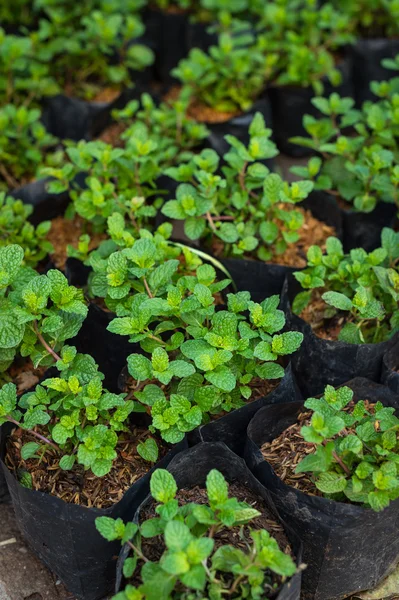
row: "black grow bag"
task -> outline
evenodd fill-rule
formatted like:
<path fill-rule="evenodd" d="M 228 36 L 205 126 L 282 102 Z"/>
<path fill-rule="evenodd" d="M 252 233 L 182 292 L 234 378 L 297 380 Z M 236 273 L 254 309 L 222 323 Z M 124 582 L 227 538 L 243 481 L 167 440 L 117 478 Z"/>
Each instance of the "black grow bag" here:
<path fill-rule="evenodd" d="M 246 430 L 251 419 L 263 406 L 270 404 L 292 402 L 302 402 L 303 398 L 289 364 L 285 371 L 285 374 L 278 386 L 266 396 L 247 404 L 241 408 L 234 410 L 222 417 L 198 428 L 195 433 L 197 434 L 197 441 L 210 442 L 224 442 L 233 452 L 242 457 L 245 448 Z"/>
<path fill-rule="evenodd" d="M 339 502 L 316 496 L 310 496 L 287 485 L 276 475 L 270 464 L 265 461 L 259 449 L 264 443 L 272 440 L 295 422 L 302 408 L 301 404 L 292 403 L 266 406 L 257 413 L 249 425 L 246 458 L 254 474 L 270 492 L 277 509 L 286 523 L 296 531 L 303 544 L 303 560 L 308 566 L 303 575 L 302 596 L 303 600 L 340 600 L 361 591 L 374 588 L 393 570 L 399 560 L 399 500 L 392 502 L 390 506 L 380 513 L 354 505 Z M 380 401 L 387 406 L 399 407 L 398 399 L 387 387 L 362 379 L 356 379 L 346 384 L 354 390 L 356 400 L 368 399 L 372 402 Z"/>
<path fill-rule="evenodd" d="M 138 84 L 134 87 L 125 89 L 113 100 L 109 102 L 91 102 L 60 94 L 45 99 L 42 114 L 42 120 L 47 130 L 53 135 L 61 139 L 67 139 L 75 141 L 83 140 L 89 140 L 99 135 L 112 121 L 111 114 L 113 110 L 124 108 L 128 102 L 135 99 L 140 100 L 141 95 L 146 89 L 144 85 Z"/>
<path fill-rule="evenodd" d="M 112 392 L 119 393 L 118 378 L 121 371 L 126 364 L 128 355 L 138 351 L 139 345 L 130 343 L 128 337 L 115 334 L 107 330 L 107 326 L 117 316 L 113 313 L 105 311 L 96 304 L 90 303 L 88 314 L 76 338 L 70 341 L 70 345 L 75 345 L 79 353 L 90 354 L 99 366 L 100 371 L 105 375 L 104 387 Z"/>
<path fill-rule="evenodd" d="M 33 211 L 29 221 L 36 225 L 45 220 L 51 219 L 61 215 L 65 212 L 69 202 L 69 192 L 66 191 L 59 194 L 49 193 L 46 188 L 49 178 L 37 180 L 8 192 L 8 194 L 14 198 L 19 199 L 26 204 L 31 204 L 33 207 Z"/>
<path fill-rule="evenodd" d="M 136 510 L 148 493 L 148 487 L 151 474 L 155 467 L 132 486 L 118 503 L 106 509 L 89 508 L 73 504 L 68 504 L 56 497 L 45 493 L 31 490 L 22 486 L 3 463 L 5 448 L 6 434 L 1 427 L 0 432 L 1 466 L 8 485 L 19 529 L 33 551 L 59 578 L 71 593 L 80 600 L 99 600 L 112 591 L 115 574 L 116 557 L 119 551 L 120 542 L 109 543 L 96 531 L 95 520 L 98 516 L 107 516 L 130 521 L 134 516 Z M 181 442 L 162 459 L 156 466 L 165 468 L 173 456 L 185 447 L 185 442 Z"/>
<path fill-rule="evenodd" d="M 205 486 L 206 477 L 211 469 L 217 469 L 224 475 L 228 482 L 236 481 L 250 489 L 265 501 L 265 505 L 279 518 L 279 516 L 270 500 L 270 496 L 268 492 L 254 477 L 242 459 L 237 456 L 222 443 L 203 443 L 180 453 L 170 462 L 168 469 L 174 477 L 179 489 L 197 486 Z M 283 587 L 275 600 L 299 600 L 301 588 L 301 572 L 297 572 Z M 283 523 L 286 534 L 292 546 L 298 566 L 301 562 L 301 547 L 297 535 Z M 122 568 L 124 560 L 129 553 L 128 547 L 123 547 L 118 562 L 117 582 L 116 589 L 117 593 L 123 586 Z M 142 506 L 138 508 L 134 519 L 138 524 L 140 516 L 140 512 L 144 506 L 151 502 L 151 497 L 147 497 Z"/>
<path fill-rule="evenodd" d="M 385 354 L 383 358 L 382 375 L 382 382 L 389 386 L 392 391 L 399 395 L 399 339 L 398 342 L 389 349 Z"/>
<path fill-rule="evenodd" d="M 308 205 L 315 217 L 320 218 L 318 212 L 325 206 L 330 206 L 331 213 L 335 213 L 335 220 L 340 223 L 342 233 L 342 237 L 338 235 L 343 242 L 344 251 L 347 252 L 354 248 L 363 248 L 369 252 L 381 246 L 381 232 L 384 227 L 393 227 L 396 219 L 396 214 L 397 210 L 394 204 L 379 202 L 374 210 L 370 213 L 365 213 L 359 212 L 353 209 L 345 209 L 340 207 L 334 197 L 327 192 L 316 190 L 311 193 L 305 203 Z"/>
<path fill-rule="evenodd" d="M 273 130 L 276 143 L 280 151 L 293 157 L 303 157 L 313 154 L 313 150 L 308 148 L 296 145 L 289 141 L 292 136 L 309 136 L 303 126 L 302 121 L 305 113 L 319 118 L 321 114 L 311 101 L 315 94 L 312 87 L 283 86 L 279 87 L 275 86 L 269 89 L 272 104 Z M 323 78 L 324 90 L 323 96 L 326 97 L 335 92 L 344 97 L 353 97 L 353 89 L 351 76 L 352 72 L 351 60 L 347 58 L 338 67 L 342 75 L 342 83 L 335 88 L 327 78 Z"/>
<path fill-rule="evenodd" d="M 378 39 L 368 39 L 360 40 L 352 47 L 353 75 L 353 80 L 355 97 L 357 106 L 360 107 L 365 100 L 375 100 L 376 96 L 370 91 L 370 83 L 373 81 L 382 81 L 390 79 L 396 75 L 394 71 L 389 70 L 382 66 L 381 61 L 385 58 L 394 58 L 399 52 L 399 40 L 393 39 L 380 38 Z"/>
<path fill-rule="evenodd" d="M 366 377 L 371 380 L 377 382 L 381 380 L 383 355 L 399 340 L 399 333 L 387 341 L 374 344 L 350 344 L 345 342 L 325 340 L 316 336 L 313 332 L 311 326 L 291 312 L 291 302 L 297 293 L 302 290 L 298 282 L 291 276 L 287 278 L 283 286 L 281 302 L 281 308 L 285 311 L 287 321 L 286 329 L 303 332 L 304 339 L 300 347 L 291 358 L 293 371 L 296 376 L 299 386 L 305 397 L 313 396 L 322 393 L 326 384 L 337 386 L 355 377 Z"/>

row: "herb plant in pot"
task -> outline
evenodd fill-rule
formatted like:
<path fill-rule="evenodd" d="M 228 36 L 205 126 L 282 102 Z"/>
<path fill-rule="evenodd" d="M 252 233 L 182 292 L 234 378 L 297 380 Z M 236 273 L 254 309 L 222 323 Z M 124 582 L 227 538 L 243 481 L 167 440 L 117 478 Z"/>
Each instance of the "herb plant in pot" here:
<path fill-rule="evenodd" d="M 322 397 L 308 399 L 304 405 L 296 403 L 263 407 L 255 416 L 248 429 L 247 458 L 255 475 L 270 491 L 272 498 L 284 520 L 297 532 L 304 545 L 304 561 L 309 565 L 303 576 L 303 597 L 317 600 L 327 598 L 339 600 L 376 586 L 397 564 L 399 552 L 396 527 L 398 509 L 399 481 L 397 475 L 398 432 L 399 421 L 395 413 L 398 409 L 397 398 L 387 387 L 370 383 L 368 389 L 362 380 L 358 389 L 356 379 L 348 385 L 336 390 L 328 384 Z M 346 564 L 346 576 L 342 577 L 342 559 Z M 376 551 L 382 560 L 373 561 Z"/>
<path fill-rule="evenodd" d="M 285 529 L 270 509 L 267 492 L 255 479 L 244 464 L 221 443 L 215 444 L 201 444 L 179 455 L 169 466 L 171 472 L 158 469 L 152 476 L 150 484 L 151 494 L 136 513 L 133 523 L 128 524 L 102 519 L 95 521 L 99 531 L 109 539 L 120 538 L 125 545 L 119 558 L 119 570 L 123 572 L 128 583 L 126 589 L 114 598 L 125 600 L 135 594 L 144 599 L 181 595 L 213 595 L 225 591 L 233 598 L 247 597 L 299 598 L 301 573 L 296 566 L 300 560 L 300 550 L 291 531 Z M 181 559 L 180 568 L 173 568 L 168 566 L 178 555 Z M 220 470 L 215 469 L 217 457 L 221 457 Z M 172 531 L 179 532 L 178 538 L 171 535 Z M 143 564 L 147 554 L 151 562 Z M 173 512 L 167 510 L 170 505 L 174 507 Z M 205 521 L 199 514 L 209 516 Z M 248 577 L 249 568 L 254 576 Z M 245 541 L 244 546 L 237 540 Z"/>
<path fill-rule="evenodd" d="M 207 53 L 197 48 L 192 50 L 187 58 L 182 60 L 173 72 L 182 85 L 191 90 L 192 101 L 188 113 L 198 121 L 206 124 L 211 131 L 209 143 L 221 156 L 227 149 L 224 140 L 224 135 L 230 133 L 247 144 L 247 132 L 249 124 L 257 111 L 262 113 L 267 123 L 271 122 L 269 103 L 264 94 L 266 83 L 273 72 L 277 58 L 274 54 L 265 56 L 260 43 L 248 27 L 238 34 L 224 33 L 220 34 L 217 46 L 212 46 Z"/>
<path fill-rule="evenodd" d="M 351 250 L 349 254 L 344 254 L 341 243 L 335 237 L 327 240 L 325 255 L 315 246 L 308 250 L 308 267 L 302 271 L 294 273 L 294 278 L 286 281 L 284 288 L 284 302 L 290 326 L 304 333 L 304 345 L 294 359 L 294 370 L 298 375 L 300 385 L 306 394 L 319 394 L 326 377 L 334 385 L 338 385 L 355 376 L 364 376 L 376 381 L 380 381 L 383 355 L 397 339 L 399 326 L 398 291 L 398 258 L 399 254 L 398 233 L 384 228 L 382 236 L 382 246 L 370 253 L 360 248 Z"/>
<path fill-rule="evenodd" d="M 167 174 L 181 182 L 177 189 L 176 199 L 166 202 L 162 209 L 163 214 L 170 218 L 184 221 L 184 233 L 191 241 L 199 240 L 206 250 L 213 253 L 226 267 L 240 290 L 250 290 L 254 300 L 263 300 L 265 296 L 280 293 L 286 272 L 305 265 L 304 256 L 309 245 L 316 242 L 322 247 L 327 237 L 334 232 L 335 215 L 329 213 L 329 207 L 325 210 L 324 222 L 315 219 L 310 212 L 300 206 L 314 186 L 310 179 L 288 184 L 277 174 L 273 173 L 261 162 L 277 154 L 276 147 L 270 139 L 271 130 L 266 128 L 262 115 L 257 112 L 249 128 L 249 142 L 247 146 L 232 136 L 225 136 L 230 149 L 223 157 L 225 165 L 219 170 L 219 158 L 214 151 L 206 150 L 194 157 L 189 164 L 167 170 Z"/>
<path fill-rule="evenodd" d="M 388 96 L 372 106 L 366 103 L 361 111 L 354 110 L 354 100 L 333 94 L 328 98 L 316 97 L 312 101 L 324 116 L 317 119 L 309 115 L 304 116 L 304 125 L 310 137 L 295 137 L 294 141 L 321 154 L 322 160 L 317 157 L 312 158 L 307 167 L 292 167 L 291 171 L 301 177 L 308 177 L 314 181 L 316 189 L 312 192 L 311 201 L 313 206 L 336 201 L 343 223 L 343 239 L 345 249 L 361 246 L 370 250 L 378 246 L 382 227 L 393 225 L 398 203 L 398 170 L 395 157 L 397 151 L 396 130 L 397 129 L 393 96 Z M 390 89 L 389 82 L 380 85 L 380 93 L 386 92 Z"/>
<path fill-rule="evenodd" d="M 301 124 L 302 116 L 307 113 L 317 115 L 317 108 L 311 104 L 312 95 L 329 95 L 335 87 L 343 94 L 352 95 L 351 74 L 351 63 L 345 52 L 345 46 L 353 40 L 353 36 L 348 29 L 349 20 L 346 15 L 334 9 L 330 2 L 320 7 L 317 1 L 300 3 L 289 0 L 278 5 L 271 3 L 265 6 L 263 18 L 260 23 L 261 37 L 264 37 L 265 52 L 270 52 L 270 48 L 274 49 L 280 57 L 278 65 L 279 69 L 271 83 L 270 94 L 272 105 L 274 136 L 279 149 L 290 156 L 305 156 L 308 151 L 289 141 L 292 136 L 305 134 Z"/>

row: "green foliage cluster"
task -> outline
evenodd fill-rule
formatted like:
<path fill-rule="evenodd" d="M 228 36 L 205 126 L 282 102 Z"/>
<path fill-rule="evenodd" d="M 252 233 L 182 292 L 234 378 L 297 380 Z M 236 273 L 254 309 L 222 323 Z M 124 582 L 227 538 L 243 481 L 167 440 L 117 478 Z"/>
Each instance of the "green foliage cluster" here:
<path fill-rule="evenodd" d="M 158 191 L 155 184 L 156 179 L 161 173 L 161 168 L 157 160 L 157 142 L 147 137 L 147 131 L 143 128 L 136 131 L 127 148 L 115 148 L 102 141 L 81 141 L 69 144 L 66 150 L 67 161 L 61 167 L 48 167 L 41 170 L 42 175 L 50 176 L 52 180 L 48 183 L 48 192 L 57 193 L 69 190 L 72 202 L 68 215 L 72 216 L 76 213 L 94 226 L 95 231 L 106 231 L 107 219 L 116 213 L 125 220 L 126 228 L 131 234 L 137 236 L 137 232 L 143 227 L 147 227 L 157 214 L 157 210 L 162 204 L 162 198 L 157 197 Z"/>
<path fill-rule="evenodd" d="M 397 0 L 333 0 L 334 4 L 339 11 L 349 16 L 352 29 L 358 37 L 396 37 L 399 32 L 398 20 L 399 18 L 399 5 Z"/>
<path fill-rule="evenodd" d="M 292 208 L 308 196 L 314 185 L 309 179 L 288 184 L 277 173 L 271 173 L 261 161 L 274 157 L 278 152 L 271 138 L 271 130 L 267 129 L 262 115 L 257 112 L 249 128 L 249 141 L 247 147 L 234 136 L 228 135 L 226 139 L 231 147 L 223 158 L 225 166 L 219 168 L 220 160 L 216 152 L 207 149 L 198 154 L 188 163 L 167 170 L 167 174 L 182 184 L 177 187 L 176 198 L 165 203 L 162 209 L 163 214 L 172 219 L 184 220 L 184 232 L 190 240 L 202 239 L 209 248 L 219 239 L 223 244 L 222 256 L 252 256 L 266 261 L 277 255 L 284 253 L 288 246 L 299 240 L 298 232 L 304 221 L 303 213 Z"/>
<path fill-rule="evenodd" d="M 117 457 L 116 446 L 121 434 L 129 431 L 127 423 L 130 414 L 135 408 L 135 401 L 125 399 L 125 394 L 114 394 L 103 389 L 102 381 L 104 377 L 91 356 L 77 353 L 75 347 L 64 345 L 56 363 L 60 376 L 46 379 L 32 391 L 25 394 L 18 400 L 15 384 L 9 383 L 5 384 L 0 391 L 0 425 L 8 421 L 28 432 L 35 441 L 30 441 L 22 446 L 21 455 L 24 460 L 33 459 L 41 459 L 47 451 L 55 452 L 62 470 L 71 470 L 75 464 L 81 465 L 98 477 L 103 477 L 111 470 L 113 462 Z M 152 438 L 148 438 L 145 443 L 141 442 L 137 447 L 138 452 L 148 458 L 148 447 L 155 445 L 155 455 L 149 458 L 157 460 L 157 450 L 155 442 Z"/>
<path fill-rule="evenodd" d="M 22 106 L 17 106 L 13 104 L 6 104 L 0 108 L 0 190 L 14 189 L 23 183 L 27 183 L 34 178 L 39 167 L 46 160 L 50 161 L 56 159 L 56 155 L 45 158 L 45 153 L 56 144 L 57 139 L 47 132 L 40 120 L 41 113 L 39 109 Z"/>
<path fill-rule="evenodd" d="M 351 343 L 375 343 L 387 340 L 399 330 L 399 234 L 385 227 L 382 232 L 381 247 L 369 253 L 361 248 L 354 249 L 345 255 L 340 241 L 336 238 L 331 237 L 327 239 L 325 256 L 319 247 L 313 245 L 307 253 L 308 265 L 305 270 L 293 273 L 295 277 L 306 291 L 300 292 L 294 300 L 293 310 L 298 315 L 312 299 L 312 290 L 323 292 L 322 297 L 326 304 L 325 318 L 330 318 L 338 314 L 344 314 L 346 321 L 339 335 L 339 340 Z"/>
<path fill-rule="evenodd" d="M 192 157 L 192 150 L 203 142 L 209 133 L 206 127 L 187 116 L 189 104 L 189 99 L 182 94 L 175 100 L 168 102 L 163 102 L 157 105 L 149 94 L 142 94 L 140 102 L 136 100 L 129 102 L 124 109 L 112 112 L 114 117 L 118 122 L 126 123 L 127 127 L 120 137 L 128 149 L 132 144 L 135 148 L 137 138 L 141 139 L 146 137 L 156 144 L 153 155 L 161 171 L 167 167 L 179 164 L 188 160 Z"/>
<path fill-rule="evenodd" d="M 316 487 L 327 497 L 339 501 L 344 500 L 370 507 L 376 511 L 381 511 L 399 496 L 399 443 L 398 438 L 399 420 L 394 413 L 394 408 L 384 406 L 380 401 L 371 406 L 366 400 L 352 403 L 353 393 L 349 387 L 343 387 L 336 390 L 331 386 L 327 386 L 321 399 L 311 398 L 305 402 L 305 407 L 311 410 L 312 414 L 309 425 L 302 427 L 301 434 L 305 441 L 315 445 L 315 450 L 302 459 L 296 469 L 297 473 L 309 472 L 314 474 Z"/>
<path fill-rule="evenodd" d="M 176 481 L 167 470 L 157 469 L 152 475 L 150 484 L 152 497 L 157 503 L 155 510 L 157 516 L 146 520 L 139 524 L 133 523 L 124 524 L 122 520 L 99 516 L 96 520 L 96 526 L 101 535 L 110 541 L 118 540 L 130 546 L 132 553 L 124 562 L 124 574 L 128 578 L 137 572 L 141 584 L 137 586 L 128 585 L 125 591 L 116 595 L 113 600 L 152 600 L 176 598 L 208 598 L 215 600 L 226 595 L 232 598 L 246 598 L 255 600 L 268 597 L 278 586 L 273 578 L 277 575 L 281 583 L 295 573 L 296 567 L 291 557 L 280 550 L 277 541 L 264 529 L 253 529 L 250 522 L 261 513 L 247 504 L 229 496 L 227 482 L 221 473 L 215 469 L 209 472 L 206 479 L 208 504 L 191 503 L 179 506 Z M 248 541 L 246 550 L 227 544 L 216 547 L 214 537 L 216 533 L 248 526 L 248 533 L 238 533 Z M 147 560 L 143 539 L 158 537 L 164 549 L 160 561 Z"/>
<path fill-rule="evenodd" d="M 78 332 L 87 314 L 87 308 L 83 300 L 83 291 L 68 285 L 67 279 L 60 271 L 51 270 L 41 276 L 31 268 L 24 265 L 24 251 L 19 245 L 10 245 L 0 248 L 0 371 L 5 372 L 16 356 L 29 357 L 35 367 L 52 365 L 58 358 L 57 353 L 67 339 L 73 338 Z"/>
<path fill-rule="evenodd" d="M 340 197 L 362 212 L 372 212 L 378 202 L 394 203 L 399 208 L 399 168 L 397 164 L 399 150 L 397 141 L 399 132 L 399 77 L 393 77 L 390 81 L 372 82 L 371 90 L 381 99 L 376 102 L 365 102 L 361 110 L 354 110 L 354 101 L 350 98 L 342 98 L 337 94 L 333 94 L 328 98 L 317 97 L 312 100 L 313 105 L 322 113 L 320 119 L 306 114 L 302 122 L 310 137 L 296 137 L 291 141 L 320 153 L 323 158 L 313 157 L 309 162 L 308 167 L 292 167 L 292 172 L 300 176 L 310 177 L 315 183 L 315 189 L 324 190 Z M 384 65 L 395 70 L 399 70 L 399 56 L 395 59 L 383 60 Z"/>
<path fill-rule="evenodd" d="M 28 266 L 34 267 L 49 254 L 53 251 L 52 245 L 46 238 L 51 225 L 50 221 L 43 221 L 36 228 L 27 220 L 33 211 L 32 205 L 22 203 L 22 201 L 6 195 L 4 192 L 0 192 L 0 247 L 12 244 L 18 244 L 24 248 L 24 263 Z"/>
<path fill-rule="evenodd" d="M 123 249 L 110 255 L 107 262 L 100 264 L 91 282 L 91 291 L 108 299 L 106 304 L 118 314 L 108 327 L 112 333 L 129 336 L 131 342 L 140 344 L 142 352 L 128 356 L 128 369 L 136 384 L 134 396 L 152 415 L 152 431 L 158 430 L 165 441 L 176 444 L 186 433 L 209 419 L 209 415 L 231 410 L 240 406 L 252 396 L 251 382 L 256 378 L 270 379 L 283 377 L 284 370 L 277 360 L 296 351 L 302 340 L 302 334 L 295 332 L 279 333 L 285 325 L 284 313 L 277 309 L 280 297 L 274 296 L 259 304 L 252 302 L 248 291 L 227 295 L 227 305 L 224 310 L 216 310 L 218 294 L 229 284 L 230 280 L 217 281 L 215 269 L 209 264 L 196 264 L 196 271 L 189 274 L 182 273 L 181 263 L 178 258 L 165 259 L 165 255 L 159 254 L 156 243 L 148 235 L 136 241 L 132 248 Z M 194 265 L 192 255 L 185 252 L 189 272 Z"/>

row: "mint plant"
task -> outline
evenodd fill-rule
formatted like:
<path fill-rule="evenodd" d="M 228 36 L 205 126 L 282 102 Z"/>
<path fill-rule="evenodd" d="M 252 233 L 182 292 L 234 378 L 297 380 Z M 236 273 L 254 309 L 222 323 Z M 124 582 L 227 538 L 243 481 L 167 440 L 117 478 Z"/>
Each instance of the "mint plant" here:
<path fill-rule="evenodd" d="M 318 292 L 326 304 L 325 319 L 340 315 L 344 317 L 345 323 L 340 332 L 338 339 L 349 343 L 377 343 L 391 338 L 399 329 L 399 273 L 398 269 L 399 257 L 399 234 L 386 227 L 382 232 L 381 247 L 369 253 L 361 248 L 354 249 L 345 255 L 340 241 L 336 238 L 328 237 L 325 256 L 319 247 L 312 246 L 307 253 L 308 265 L 303 271 L 295 272 L 294 276 L 305 290 L 297 295 L 293 304 L 293 311 L 298 315 L 312 300 L 314 292 Z"/>
<path fill-rule="evenodd" d="M 148 227 L 162 203 L 162 198 L 158 197 L 154 180 L 161 174 L 160 165 L 155 161 L 157 144 L 147 137 L 145 130 L 140 131 L 127 149 L 115 148 L 101 141 L 70 143 L 65 151 L 68 161 L 61 167 L 46 167 L 41 170 L 41 174 L 52 178 L 48 185 L 48 190 L 53 193 L 59 193 L 69 189 L 72 202 L 67 216 L 72 216 L 76 213 L 93 225 L 95 231 L 105 232 L 108 218 L 118 212 L 125 220 L 126 229 L 136 236 L 141 227 Z M 83 171 L 86 175 L 84 181 L 77 176 Z"/>
<path fill-rule="evenodd" d="M 190 240 L 202 239 L 208 247 L 223 243 L 223 250 L 216 253 L 224 256 L 252 256 L 265 261 L 285 252 L 289 244 L 297 243 L 299 236 L 298 232 L 304 221 L 303 213 L 292 207 L 305 199 L 313 188 L 313 183 L 309 180 L 300 181 L 289 184 L 259 161 L 274 157 L 279 153 L 270 138 L 272 132 L 266 126 L 262 115 L 257 112 L 249 128 L 250 139 L 247 147 L 235 137 L 228 135 L 226 139 L 231 147 L 223 158 L 225 165 L 221 168 L 222 174 L 218 174 L 220 161 L 217 153 L 208 149 L 195 156 L 189 163 L 168 170 L 167 174 L 182 184 L 177 187 L 176 198 L 165 203 L 162 209 L 163 214 L 172 219 L 184 220 L 184 232 Z"/>
<path fill-rule="evenodd" d="M 285 369 L 277 362 L 280 357 L 292 354 L 300 345 L 304 336 L 297 332 L 279 333 L 285 325 L 284 313 L 277 309 L 279 297 L 273 296 L 258 304 L 252 301 L 248 292 L 227 295 L 227 305 L 225 310 L 216 311 L 215 294 L 224 289 L 230 280 L 215 281 L 216 273 L 212 266 L 204 264 L 197 267 L 195 274 L 177 276 L 178 260 L 170 260 L 151 271 L 151 266 L 154 260 L 154 248 L 146 239 L 137 241 L 129 253 L 138 266 L 128 269 L 139 278 L 135 286 L 136 292 L 123 304 L 116 307 L 118 316 L 107 328 L 115 334 L 128 335 L 131 342 L 139 342 L 143 353 L 128 356 L 128 370 L 134 381 L 133 396 L 151 412 L 152 422 L 150 430 L 159 431 L 164 441 L 178 443 L 187 432 L 209 420 L 209 416 L 240 407 L 252 397 L 251 383 L 257 379 L 276 379 L 283 376 Z M 118 298 L 118 287 L 122 298 L 129 290 L 119 274 L 126 274 L 127 265 L 118 254 L 118 262 L 111 263 L 117 269 L 107 275 L 108 282 L 116 284 L 111 292 Z"/>
<path fill-rule="evenodd" d="M 16 356 L 30 357 L 35 368 L 40 365 L 48 366 L 59 360 L 58 353 L 66 340 L 72 338 L 78 333 L 87 313 L 82 290 L 69 286 L 66 278 L 60 271 L 50 270 L 44 275 L 40 275 L 31 268 L 23 265 L 24 257 L 24 250 L 19 245 L 11 245 L 0 248 L 0 371 L 5 372 Z"/>
<path fill-rule="evenodd" d="M 153 62 L 153 52 L 146 45 L 132 42 L 144 34 L 144 26 L 137 14 L 124 14 L 118 11 L 110 14 L 105 11 L 95 9 L 83 14 L 77 15 L 75 19 L 69 17 L 67 8 L 63 13 L 50 9 L 48 20 L 41 20 L 38 31 L 34 34 L 35 52 L 40 60 L 49 64 L 51 74 L 60 86 L 76 95 L 91 99 L 104 86 L 118 87 L 130 82 L 129 70 L 142 70 Z"/>
<path fill-rule="evenodd" d="M 35 228 L 28 220 L 33 211 L 33 206 L 22 202 L 6 195 L 4 192 L 0 192 L 0 247 L 11 244 L 18 244 L 24 248 L 24 263 L 28 266 L 34 267 L 49 254 L 53 252 L 53 247 L 50 242 L 46 239 L 51 226 L 50 221 L 43 221 Z"/>
<path fill-rule="evenodd" d="M 118 440 L 123 433 L 128 431 L 127 422 L 129 415 L 134 409 L 134 401 L 125 399 L 125 394 L 113 394 L 103 389 L 102 381 L 104 377 L 91 356 L 77 353 L 76 348 L 64 345 L 56 364 L 60 376 L 45 380 L 32 391 L 25 394 L 17 401 L 16 386 L 11 383 L 5 384 L 0 391 L 0 424 L 10 422 L 30 434 L 36 441 L 30 441 L 22 446 L 21 457 L 25 460 L 36 458 L 40 460 L 49 449 L 59 457 L 59 467 L 63 470 L 70 470 L 76 465 L 82 465 L 85 470 L 91 470 L 96 477 L 103 477 L 111 470 L 113 462 L 117 456 L 116 447 Z"/>
<path fill-rule="evenodd" d="M 313 473 L 315 486 L 325 496 L 334 500 L 359 503 L 376 511 L 381 511 L 399 496 L 398 460 L 399 449 L 398 440 L 399 420 L 394 413 L 394 408 L 384 406 L 381 402 L 371 405 L 366 401 L 353 402 L 353 391 L 346 386 L 336 390 L 331 386 L 327 386 L 321 399 L 311 398 L 305 402 L 305 407 L 311 410 L 312 414 L 309 424 L 301 428 L 301 435 L 307 443 L 314 445 L 314 450 L 301 460 L 296 469 L 297 473 Z"/>
<path fill-rule="evenodd" d="M 186 87 L 191 90 L 192 96 L 196 101 L 217 111 L 232 113 L 249 110 L 262 92 L 268 79 L 272 76 L 277 55 L 266 55 L 259 46 L 257 39 L 249 31 L 236 35 L 226 32 L 220 34 L 217 46 L 212 46 L 207 53 L 197 48 L 191 50 L 187 58 L 181 60 L 172 73 Z"/>
<path fill-rule="evenodd" d="M 290 170 L 300 176 L 309 176 L 315 181 L 315 189 L 324 190 L 354 205 L 356 209 L 362 212 L 372 212 L 379 201 L 394 203 L 399 207 L 399 171 L 395 158 L 397 150 L 396 138 L 399 122 L 395 107 L 398 102 L 394 94 L 391 100 L 386 98 L 379 103 L 366 103 L 361 111 L 353 109 L 354 101 L 350 98 L 342 98 L 335 93 L 328 98 L 317 97 L 311 101 L 323 115 L 320 119 L 305 114 L 303 121 L 305 129 L 310 137 L 294 137 L 291 141 L 300 145 L 311 148 L 322 155 L 322 161 L 317 157 L 312 158 L 308 167 L 295 167 Z M 382 96 L 390 94 L 383 82 L 373 89 Z M 348 127 L 354 128 L 355 135 L 345 135 Z"/>
<path fill-rule="evenodd" d="M 42 97 L 57 94 L 59 90 L 57 83 L 50 75 L 49 65 L 37 59 L 34 46 L 29 36 L 14 35 L 6 34 L 3 28 L 0 28 L 0 97 L 3 104 L 13 103 L 19 106 L 23 104 L 26 107 L 33 102 L 37 104 Z"/>
<path fill-rule="evenodd" d="M 338 9 L 346 14 L 350 17 L 352 30 L 356 32 L 357 36 L 366 37 L 396 37 L 399 31 L 397 23 L 399 15 L 399 8 L 396 0 L 333 0 Z"/>
<path fill-rule="evenodd" d="M 46 159 L 45 154 L 58 140 L 47 132 L 40 120 L 40 109 L 29 109 L 23 106 L 18 107 L 12 104 L 7 104 L 0 108 L 0 189 L 4 190 L 16 188 L 23 183 L 27 183 L 34 178 L 39 167 Z"/>
<path fill-rule="evenodd" d="M 189 99 L 185 98 L 184 94 L 180 94 L 179 98 L 170 102 L 163 102 L 157 107 L 150 94 L 142 94 L 140 103 L 136 100 L 129 102 L 124 109 L 113 112 L 113 117 L 119 122 L 126 123 L 127 129 L 122 133 L 121 138 L 125 143 L 128 149 L 131 144 L 135 145 L 137 137 L 142 138 L 146 137 L 156 144 L 154 159 L 162 170 L 167 167 L 181 163 L 191 158 L 193 149 L 206 139 L 209 133 L 205 126 L 187 117 L 187 113 L 189 105 Z"/>
<path fill-rule="evenodd" d="M 274 581 L 277 574 L 280 584 L 295 573 L 296 567 L 291 557 L 280 550 L 277 541 L 264 529 L 253 529 L 250 522 L 261 514 L 248 504 L 229 496 L 227 482 L 221 473 L 214 468 L 208 473 L 206 481 L 208 503 L 204 505 L 193 502 L 179 506 L 176 481 L 167 470 L 157 469 L 152 475 L 150 484 L 151 494 L 156 503 L 156 516 L 141 522 L 124 524 L 122 520 L 103 517 L 96 518 L 96 526 L 101 535 L 109 541 L 119 540 L 130 547 L 132 555 L 125 559 L 123 570 L 126 578 L 131 578 L 135 573 L 141 584 L 136 586 L 128 585 L 126 590 L 116 595 L 113 600 L 151 600 L 175 597 L 187 598 L 196 597 L 218 598 L 224 595 L 234 598 L 257 598 L 266 597 L 280 585 Z M 247 541 L 245 551 L 230 544 L 215 546 L 215 534 L 248 525 L 248 532 L 239 534 Z M 158 537 L 163 553 L 157 561 L 146 558 L 145 540 Z"/>

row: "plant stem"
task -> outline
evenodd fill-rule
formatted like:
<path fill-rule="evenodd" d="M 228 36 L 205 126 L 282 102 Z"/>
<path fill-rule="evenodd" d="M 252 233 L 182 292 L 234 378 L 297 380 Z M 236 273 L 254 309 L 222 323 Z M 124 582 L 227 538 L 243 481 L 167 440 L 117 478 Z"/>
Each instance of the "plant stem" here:
<path fill-rule="evenodd" d="M 28 429 L 25 431 L 27 431 L 42 441 L 51 446 L 60 453 L 60 448 L 53 442 L 44 436 L 38 433 L 32 429 Z M 21 423 L 9 416 L 6 417 L 8 421 L 25 430 Z"/>
<path fill-rule="evenodd" d="M 130 541 L 127 542 L 127 543 L 130 548 L 145 562 L 149 562 L 149 561 L 139 549 Z"/>
<path fill-rule="evenodd" d="M 147 281 L 145 277 L 143 277 L 143 280 L 146 291 L 150 299 L 154 297 L 152 294 Z"/>
<path fill-rule="evenodd" d="M 349 469 L 335 451 L 333 451 L 332 454 L 337 463 L 338 463 L 347 475 L 349 475 L 351 474 Z"/>
<path fill-rule="evenodd" d="M 213 219 L 211 215 L 208 210 L 207 214 L 206 212 L 206 217 L 213 232 L 216 232 L 216 227 L 215 227 Z"/>
<path fill-rule="evenodd" d="M 56 361 L 61 361 L 62 359 L 61 358 L 45 340 L 41 334 L 38 329 L 37 322 L 33 320 L 33 324 L 34 330 L 39 340 L 42 345 L 47 351 Z"/>

